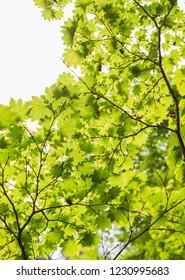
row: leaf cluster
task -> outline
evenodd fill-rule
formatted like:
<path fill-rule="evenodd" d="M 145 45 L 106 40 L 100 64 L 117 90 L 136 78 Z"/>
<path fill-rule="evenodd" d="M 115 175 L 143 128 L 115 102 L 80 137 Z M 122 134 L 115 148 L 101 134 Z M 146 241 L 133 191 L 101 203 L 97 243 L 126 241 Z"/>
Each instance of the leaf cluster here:
<path fill-rule="evenodd" d="M 184 110 L 184 68 L 182 59 L 184 55 L 184 15 L 177 6 L 176 1 L 160 0 L 146 1 L 116 1 L 76 0 L 74 4 L 73 18 L 66 21 L 62 29 L 63 40 L 66 47 L 63 56 L 64 63 L 71 68 L 72 74 L 63 73 L 54 85 L 46 89 L 45 96 L 33 97 L 31 101 L 26 103 L 11 101 L 8 107 L 1 106 L 0 139 L 0 230 L 2 238 L 0 244 L 0 258 L 11 259 L 19 258 L 32 259 L 43 255 L 48 259 L 59 246 L 67 259 L 184 259 L 184 208 L 185 196 L 184 181 L 185 177 Z M 59 17 L 55 13 L 62 13 L 64 6 L 71 1 L 51 1 L 43 0 L 34 2 L 43 9 L 43 17 L 50 19 Z M 73 69 L 78 67 L 82 70 L 79 76 Z"/>

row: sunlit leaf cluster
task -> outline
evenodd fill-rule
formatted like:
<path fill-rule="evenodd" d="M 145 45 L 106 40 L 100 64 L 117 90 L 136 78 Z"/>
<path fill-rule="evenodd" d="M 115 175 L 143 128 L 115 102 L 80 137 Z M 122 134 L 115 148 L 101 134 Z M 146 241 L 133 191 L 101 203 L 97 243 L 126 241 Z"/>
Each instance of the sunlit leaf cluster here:
<path fill-rule="evenodd" d="M 185 259 L 184 245 L 185 223 L 184 215 L 185 189 L 185 129 L 184 72 L 185 44 L 184 37 L 185 33 L 184 14 L 179 8 L 176 1 L 162 0 L 143 1 L 103 0 L 75 0 L 74 5 L 73 16 L 64 23 L 61 30 L 65 48 L 62 60 L 71 70 L 71 74 L 64 73 L 59 76 L 55 84 L 45 90 L 45 94 L 39 97 L 34 97 L 28 102 L 10 100 L 9 106 L 0 106 L 0 259 L 34 259 L 40 257 L 51 258 L 53 253 L 59 248 L 66 259 Z M 56 19 L 62 15 L 64 6 L 71 1 L 35 0 L 36 5 L 41 8 L 43 17 L 49 19 Z"/>

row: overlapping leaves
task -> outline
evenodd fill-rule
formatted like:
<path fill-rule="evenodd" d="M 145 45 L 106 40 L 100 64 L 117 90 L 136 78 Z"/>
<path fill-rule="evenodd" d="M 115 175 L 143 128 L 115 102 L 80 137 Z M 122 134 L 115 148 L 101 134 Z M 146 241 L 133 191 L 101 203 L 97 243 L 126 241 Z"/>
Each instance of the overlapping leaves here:
<path fill-rule="evenodd" d="M 62 29 L 63 39 L 66 46 L 63 58 L 67 66 L 80 67 L 81 74 L 77 82 L 69 73 L 61 75 L 55 85 L 47 89 L 45 95 L 24 104 L 12 100 L 9 107 L 3 108 L 2 113 L 12 116 L 9 120 L 2 118 L 0 143 L 1 201 L 0 207 L 1 219 L 1 256 L 5 258 L 34 258 L 43 254 L 48 255 L 60 246 L 65 256 L 69 258 L 78 258 L 105 259 L 110 258 L 165 259 L 184 258 L 184 205 L 185 197 L 184 186 L 185 166 L 184 127 L 183 69 L 184 45 L 184 15 L 179 9 L 175 1 L 125 1 L 75 1 L 74 17 L 66 22 Z M 62 11 L 65 1 L 35 1 L 38 6 L 44 9 L 44 13 L 51 13 L 55 17 L 54 10 Z M 17 255 L 14 248 L 19 248 Z"/>

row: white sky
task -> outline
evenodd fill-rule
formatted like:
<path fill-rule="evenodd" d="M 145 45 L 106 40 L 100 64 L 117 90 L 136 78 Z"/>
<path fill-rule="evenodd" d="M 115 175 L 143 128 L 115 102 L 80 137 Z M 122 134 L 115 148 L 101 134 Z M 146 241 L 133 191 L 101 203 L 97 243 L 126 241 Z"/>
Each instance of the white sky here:
<path fill-rule="evenodd" d="M 42 18 L 40 10 L 34 4 L 33 0 L 0 0 L 0 81 L 0 104 L 8 104 L 11 97 L 17 100 L 21 98 L 24 100 L 29 100 L 34 95 L 42 95 L 45 91 L 45 87 L 55 83 L 58 76 L 64 69 L 62 62 L 59 58 L 62 52 L 62 43 L 60 29 L 62 22 L 60 21 L 47 21 Z"/>
<path fill-rule="evenodd" d="M 62 52 L 62 43 L 60 29 L 62 22 L 60 21 L 45 21 L 41 16 L 39 9 L 34 4 L 33 0 L 1 0 L 0 7 L 0 104 L 8 104 L 11 97 L 17 100 L 20 98 L 24 100 L 30 100 L 32 95 L 42 95 L 45 91 L 45 87 L 49 86 L 56 82 L 58 75 L 65 70 L 61 60 L 60 59 Z M 184 7 L 185 5 L 185 0 L 178 0 L 179 4 Z M 69 9 L 67 13 L 69 17 Z"/>

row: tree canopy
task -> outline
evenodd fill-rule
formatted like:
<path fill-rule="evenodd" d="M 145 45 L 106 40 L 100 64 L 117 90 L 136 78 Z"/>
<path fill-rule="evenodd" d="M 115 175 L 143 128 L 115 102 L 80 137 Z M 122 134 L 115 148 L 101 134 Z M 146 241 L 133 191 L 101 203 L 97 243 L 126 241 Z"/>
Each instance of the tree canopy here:
<path fill-rule="evenodd" d="M 52 253 L 60 247 L 63 255 L 69 259 L 185 259 L 185 142 L 185 74 L 185 25 L 184 14 L 179 8 L 175 0 L 132 1 L 128 0 L 78 0 L 74 1 L 56 0 L 34 0 L 46 20 L 57 19 L 63 16 L 64 7 L 70 3 L 74 4 L 73 17 L 67 20 L 61 28 L 62 38 L 65 45 L 62 61 L 71 69 L 71 73 L 62 73 L 54 85 L 46 89 L 44 94 L 25 103 L 11 99 L 9 106 L 0 106 L 0 259 L 35 259 L 39 257 L 51 258 Z"/>

